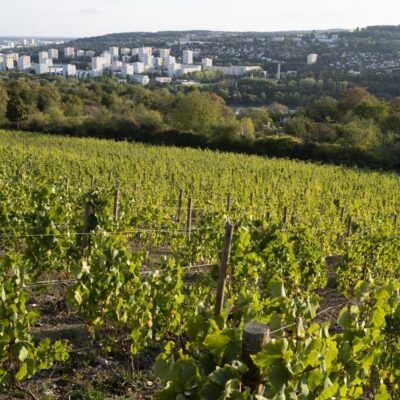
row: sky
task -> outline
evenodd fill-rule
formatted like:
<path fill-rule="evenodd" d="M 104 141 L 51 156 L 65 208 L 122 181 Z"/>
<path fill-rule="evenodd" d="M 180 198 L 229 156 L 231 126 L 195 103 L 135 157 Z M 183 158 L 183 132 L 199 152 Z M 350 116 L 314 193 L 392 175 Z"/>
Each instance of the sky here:
<path fill-rule="evenodd" d="M 0 0 L 0 36 L 43 36 L 76 37 L 93 36 L 119 32 L 201 29 L 213 30 L 250 31 L 305 30 L 339 28 L 350 29 L 372 25 L 400 25 L 400 0 L 369 1 L 365 0 L 275 0 L 126 0 Z"/>

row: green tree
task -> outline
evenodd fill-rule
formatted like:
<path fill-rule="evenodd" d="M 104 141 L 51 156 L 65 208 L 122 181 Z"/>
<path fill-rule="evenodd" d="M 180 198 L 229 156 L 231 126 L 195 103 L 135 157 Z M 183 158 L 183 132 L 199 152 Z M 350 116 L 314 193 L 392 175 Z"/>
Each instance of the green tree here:
<path fill-rule="evenodd" d="M 0 119 L 4 117 L 6 113 L 7 109 L 8 95 L 6 89 L 0 84 Z"/>
<path fill-rule="evenodd" d="M 347 145 L 357 147 L 366 150 L 370 150 L 375 148 L 381 143 L 382 139 L 382 134 L 379 128 L 373 119 L 368 120 L 364 119 L 357 119 L 343 126 L 340 133 L 340 137 L 339 142 L 343 145 Z"/>
<path fill-rule="evenodd" d="M 40 87 L 38 95 L 37 104 L 39 111 L 43 112 L 48 110 L 53 107 L 58 107 L 61 101 L 61 97 L 58 90 L 56 86 L 47 84 Z"/>
<path fill-rule="evenodd" d="M 181 96 L 178 100 L 175 109 L 172 114 L 172 120 L 173 126 L 182 131 L 189 131 L 209 135 L 212 131 L 213 127 L 224 124 L 225 117 L 228 117 L 229 112 L 220 97 L 209 93 L 202 93 L 197 90 L 193 90 L 186 95 Z"/>
<path fill-rule="evenodd" d="M 313 119 L 318 122 L 322 122 L 334 120 L 337 118 L 338 110 L 338 101 L 328 96 L 326 96 L 314 102 L 312 106 L 307 110 L 307 114 Z"/>
<path fill-rule="evenodd" d="M 19 129 L 19 124 L 28 118 L 30 114 L 30 107 L 24 101 L 21 97 L 17 95 L 13 95 L 9 100 L 7 106 L 6 117 L 12 122 L 16 123 L 17 129 Z"/>
<path fill-rule="evenodd" d="M 390 109 L 388 104 L 384 101 L 372 96 L 363 99 L 358 103 L 354 109 L 354 113 L 360 117 L 366 119 L 370 118 L 374 120 L 379 123 L 386 119 L 390 113 Z"/>
<path fill-rule="evenodd" d="M 240 119 L 238 126 L 238 132 L 240 136 L 240 137 L 248 139 L 254 139 L 255 137 L 255 130 L 252 119 L 248 117 L 247 117 Z"/>

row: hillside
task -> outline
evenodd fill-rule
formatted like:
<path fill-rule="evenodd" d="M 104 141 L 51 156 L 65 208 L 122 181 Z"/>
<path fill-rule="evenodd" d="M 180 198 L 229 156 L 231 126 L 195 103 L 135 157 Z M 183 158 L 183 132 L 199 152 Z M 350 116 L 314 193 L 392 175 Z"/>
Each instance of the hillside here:
<path fill-rule="evenodd" d="M 226 398 L 226 392 L 245 400 L 261 399 L 252 392 L 257 387 L 266 398 L 344 398 L 354 400 L 377 393 L 381 399 L 397 399 L 399 375 L 395 356 L 400 345 L 399 318 L 400 293 L 398 256 L 400 247 L 398 217 L 400 192 L 398 176 L 295 161 L 93 139 L 80 139 L 0 130 L 0 394 L 13 398 L 82 399 L 141 399 Z M 387 377 L 378 384 L 375 376 Z M 258 367 L 249 377 L 246 371 Z M 373 361 L 375 374 L 368 366 Z"/>

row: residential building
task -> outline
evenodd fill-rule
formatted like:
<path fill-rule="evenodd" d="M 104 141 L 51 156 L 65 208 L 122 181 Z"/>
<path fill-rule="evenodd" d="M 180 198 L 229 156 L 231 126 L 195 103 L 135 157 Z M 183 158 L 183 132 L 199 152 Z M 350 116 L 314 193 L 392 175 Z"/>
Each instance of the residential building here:
<path fill-rule="evenodd" d="M 109 51 L 111 55 L 111 57 L 119 57 L 119 48 L 117 47 L 111 47 L 110 46 Z"/>
<path fill-rule="evenodd" d="M 184 52 L 183 50 L 183 64 L 189 65 L 193 64 L 193 51 L 189 50 L 185 50 Z"/>
<path fill-rule="evenodd" d="M 171 77 L 156 77 L 155 80 L 158 83 L 164 84 L 173 82 Z"/>
<path fill-rule="evenodd" d="M 170 49 L 160 49 L 159 51 L 160 57 L 165 59 L 166 57 L 170 56 Z"/>
<path fill-rule="evenodd" d="M 63 65 L 63 74 L 65 78 L 67 77 L 76 76 L 76 66 L 71 64 L 65 64 L 67 65 Z"/>
<path fill-rule="evenodd" d="M 135 62 L 134 64 L 133 62 L 134 72 L 136 74 L 140 74 L 144 72 L 145 71 L 145 67 L 144 63 L 139 62 Z"/>
<path fill-rule="evenodd" d="M 178 63 L 168 64 L 168 75 L 171 77 L 173 77 L 178 75 L 181 68 L 181 64 Z"/>
<path fill-rule="evenodd" d="M 145 75 L 133 75 L 131 78 L 133 81 L 142 85 L 147 85 L 150 81 L 149 76 Z"/>
<path fill-rule="evenodd" d="M 93 57 L 92 60 L 92 70 L 99 71 L 103 70 L 105 67 L 105 59 L 102 57 Z"/>
<path fill-rule="evenodd" d="M 131 53 L 131 49 L 129 48 L 121 48 L 121 55 L 124 56 L 129 56 Z"/>
<path fill-rule="evenodd" d="M 3 63 L 6 70 L 11 70 L 15 68 L 15 58 L 13 54 L 6 54 L 4 57 L 4 61 Z"/>
<path fill-rule="evenodd" d="M 111 58 L 111 53 L 109 51 L 105 51 L 101 53 L 101 57 L 104 58 L 105 63 L 104 64 L 106 68 L 111 67 L 112 57 Z"/>
<path fill-rule="evenodd" d="M 42 51 L 38 53 L 39 64 L 41 64 L 45 62 L 44 60 L 45 60 L 49 58 L 48 56 L 48 52 L 46 51 Z"/>
<path fill-rule="evenodd" d="M 59 53 L 58 49 L 49 49 L 48 52 L 48 58 L 54 59 L 58 59 L 59 57 Z"/>
<path fill-rule="evenodd" d="M 115 71 L 120 71 L 123 65 L 122 61 L 114 60 L 112 63 L 111 69 L 112 67 L 112 71 L 117 72 Z"/>
<path fill-rule="evenodd" d="M 24 71 L 30 69 L 31 67 L 31 60 L 30 56 L 25 56 L 27 55 L 19 57 L 18 64 L 18 68 L 20 71 Z"/>
<path fill-rule="evenodd" d="M 307 65 L 312 65 L 316 63 L 318 58 L 318 55 L 314 53 L 307 55 Z"/>
<path fill-rule="evenodd" d="M 39 75 L 44 74 L 50 73 L 49 72 L 49 66 L 46 64 L 34 64 L 34 68 L 35 74 Z"/>
<path fill-rule="evenodd" d="M 87 50 L 89 51 L 85 51 L 85 57 L 86 57 L 90 58 L 95 57 L 96 54 L 95 51 L 91 50 Z"/>
<path fill-rule="evenodd" d="M 66 48 L 64 48 L 64 57 L 67 58 L 73 58 L 75 56 L 75 52 L 74 48 L 68 47 Z"/>
<path fill-rule="evenodd" d="M 81 58 L 85 57 L 85 51 L 83 50 L 77 50 L 76 53 L 76 57 Z"/>
<path fill-rule="evenodd" d="M 172 56 L 166 56 L 168 57 L 164 58 L 164 63 L 167 67 L 172 64 L 175 64 L 176 62 L 176 58 Z"/>
<path fill-rule="evenodd" d="M 143 62 L 145 65 L 146 66 L 153 66 L 154 64 L 154 58 L 151 54 L 145 53 L 143 57 Z"/>
<path fill-rule="evenodd" d="M 134 66 L 131 64 L 124 64 L 121 69 L 121 76 L 126 79 L 129 76 L 134 75 Z"/>
<path fill-rule="evenodd" d="M 213 65 L 213 60 L 209 58 L 203 58 L 202 61 L 202 66 L 203 70 L 205 70 L 211 68 Z"/>

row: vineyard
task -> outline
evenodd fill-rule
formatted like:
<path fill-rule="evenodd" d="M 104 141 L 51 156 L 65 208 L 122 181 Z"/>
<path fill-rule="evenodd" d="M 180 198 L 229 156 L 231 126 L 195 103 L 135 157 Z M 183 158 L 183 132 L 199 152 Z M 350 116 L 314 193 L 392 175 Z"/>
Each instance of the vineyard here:
<path fill-rule="evenodd" d="M 137 399 L 152 398 L 160 400 L 211 399 L 253 400 L 400 399 L 400 228 L 397 218 L 400 202 L 400 188 L 398 175 L 300 162 L 167 147 L 0 131 L 0 398 L 55 399 Z M 102 377 L 102 393 L 94 382 L 107 370 L 107 377 Z"/>

